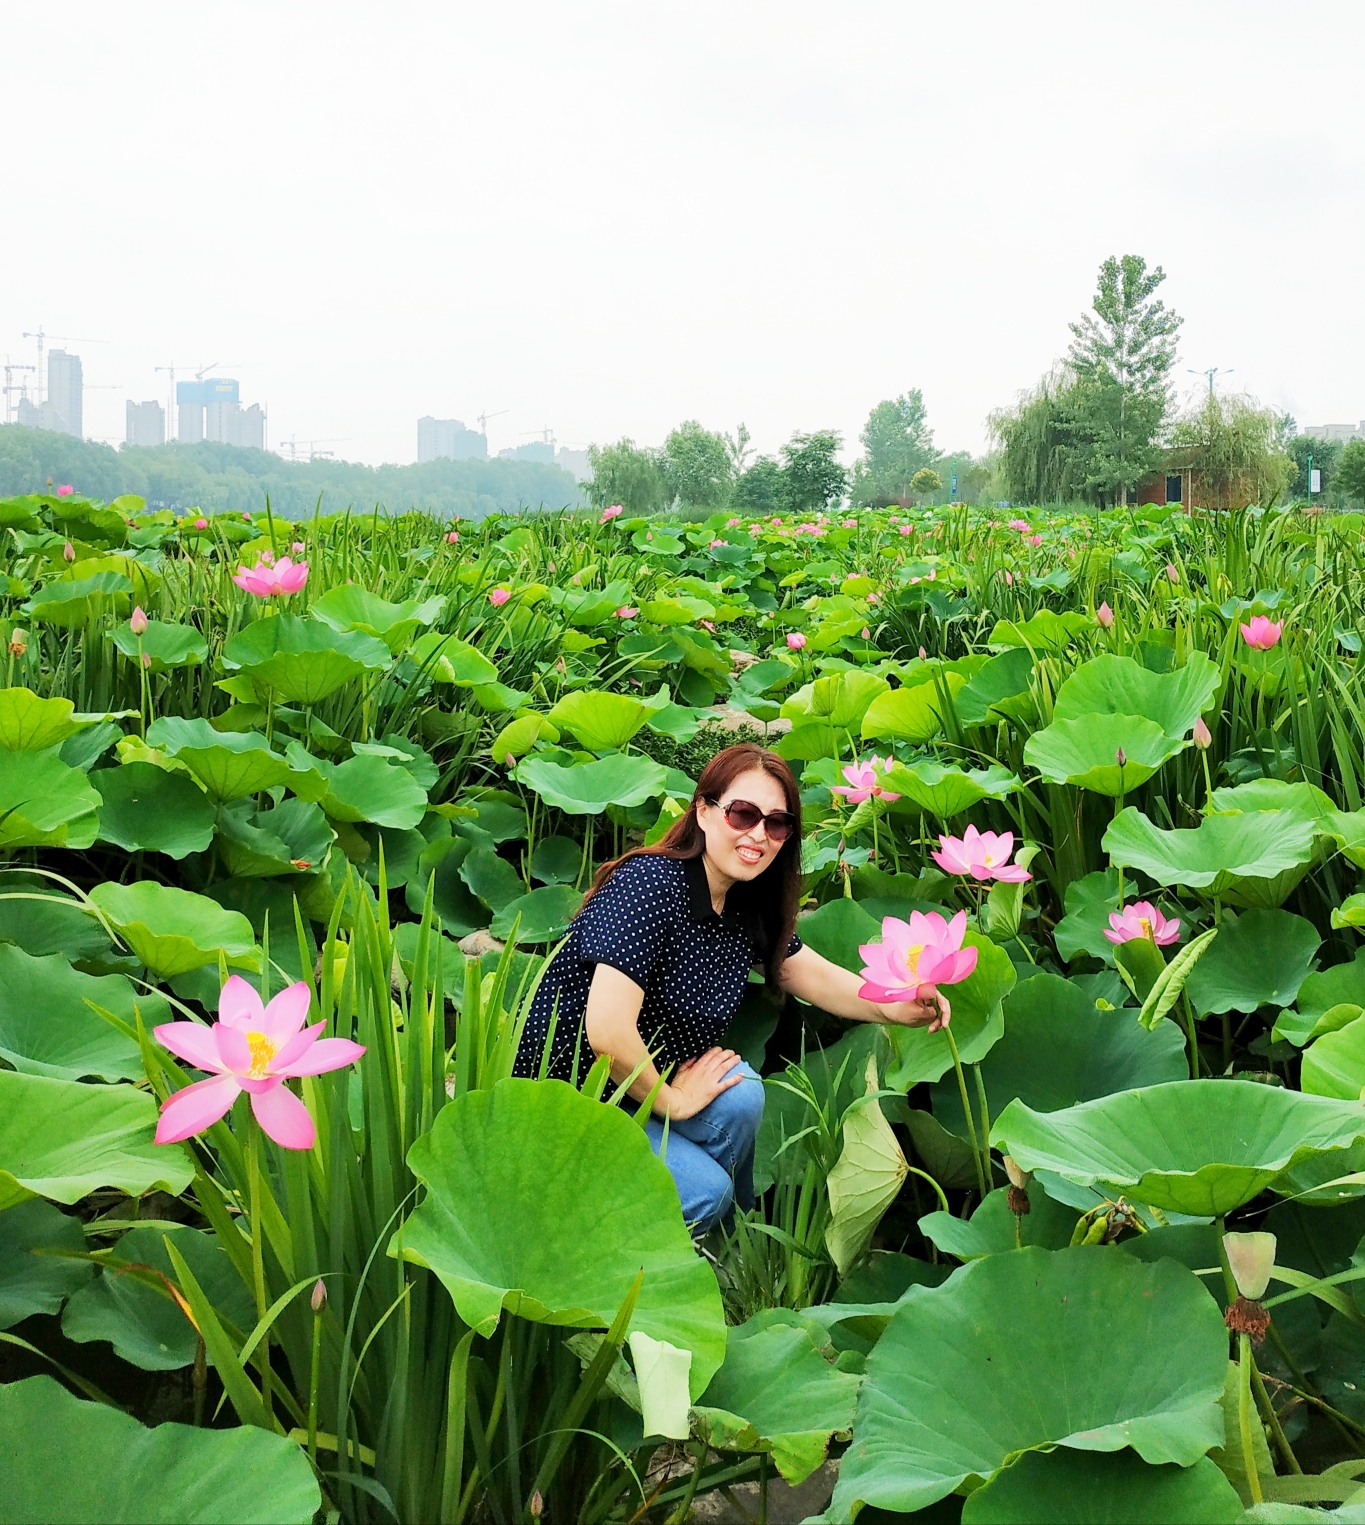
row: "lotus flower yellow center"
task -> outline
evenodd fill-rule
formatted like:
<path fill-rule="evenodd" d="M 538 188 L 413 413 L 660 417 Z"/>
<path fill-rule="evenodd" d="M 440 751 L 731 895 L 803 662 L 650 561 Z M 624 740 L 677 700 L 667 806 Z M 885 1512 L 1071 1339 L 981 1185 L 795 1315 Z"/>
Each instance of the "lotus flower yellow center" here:
<path fill-rule="evenodd" d="M 1145 917 L 1140 917 L 1139 922 L 1144 936 L 1149 939 L 1154 940 L 1153 924 L 1149 918 Z"/>
<path fill-rule="evenodd" d="M 906 951 L 905 958 L 906 966 L 911 976 L 917 976 L 919 960 L 924 950 L 924 945 L 910 945 Z"/>
<path fill-rule="evenodd" d="M 251 1062 L 247 1078 L 258 1079 L 267 1078 L 269 1067 L 277 1052 L 277 1046 L 263 1033 L 251 1031 L 246 1034 L 250 1052 Z"/>

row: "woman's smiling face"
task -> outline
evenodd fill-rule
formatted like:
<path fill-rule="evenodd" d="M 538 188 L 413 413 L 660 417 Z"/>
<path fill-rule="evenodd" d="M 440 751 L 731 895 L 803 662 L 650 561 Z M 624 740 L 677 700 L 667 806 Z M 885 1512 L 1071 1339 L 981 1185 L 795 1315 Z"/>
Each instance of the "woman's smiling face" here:
<path fill-rule="evenodd" d="M 772 863 L 783 845 L 770 837 L 762 821 L 742 832 L 734 830 L 725 819 L 724 807 L 736 800 L 748 801 L 767 814 L 774 811 L 787 811 L 786 794 L 778 781 L 760 769 L 753 769 L 738 776 L 713 806 L 702 800 L 697 807 L 697 818 L 706 839 L 706 856 L 718 871 L 733 881 L 752 881 Z"/>

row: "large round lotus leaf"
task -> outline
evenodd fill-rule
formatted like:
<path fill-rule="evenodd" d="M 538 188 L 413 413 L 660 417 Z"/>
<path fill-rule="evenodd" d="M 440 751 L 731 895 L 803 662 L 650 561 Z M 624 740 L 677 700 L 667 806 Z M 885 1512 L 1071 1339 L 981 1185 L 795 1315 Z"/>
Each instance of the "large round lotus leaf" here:
<path fill-rule="evenodd" d="M 786 1481 L 795 1487 L 824 1462 L 831 1436 L 845 1436 L 852 1427 L 860 1377 L 838 1370 L 819 1354 L 808 1331 L 799 1325 L 750 1322 L 729 1331 L 725 1360 L 692 1412 L 695 1431 L 715 1449 L 769 1453 Z"/>
<path fill-rule="evenodd" d="M 951 1030 L 963 1063 L 975 1063 L 984 1059 L 1004 1031 L 1000 1003 L 1017 982 L 1014 965 L 1004 950 L 975 932 L 967 932 L 963 945 L 979 949 L 976 970 L 963 982 L 942 988 L 940 993 L 951 1005 Z M 930 1034 L 926 1029 L 887 1024 L 886 1030 L 893 1048 L 882 1079 L 885 1086 L 904 1091 L 920 1081 L 936 1081 L 952 1067 L 952 1054 L 945 1031 Z"/>
<path fill-rule="evenodd" d="M 945 671 L 937 679 L 885 692 L 875 698 L 862 718 L 861 738 L 916 742 L 926 741 L 938 734 L 947 702 L 944 695 L 954 696 L 967 682 L 961 673 Z"/>
<path fill-rule="evenodd" d="M 10 871 L 0 876 L 0 941 L 13 944 L 36 956 L 60 951 L 71 962 L 98 959 L 110 953 L 110 940 L 100 923 L 85 910 L 81 902 L 60 892 L 50 879 Z"/>
<path fill-rule="evenodd" d="M 489 847 L 477 846 L 463 858 L 460 868 L 460 876 L 473 894 L 494 912 L 498 911 L 511 902 L 527 893 L 526 884 L 511 863 Z"/>
<path fill-rule="evenodd" d="M 600 814 L 611 804 L 628 807 L 642 804 L 663 794 L 667 787 L 667 774 L 662 765 L 643 755 L 629 754 L 610 756 L 591 763 L 564 767 L 537 756 L 528 757 L 517 767 L 516 778 L 533 790 L 550 806 L 575 815 Z"/>
<path fill-rule="evenodd" d="M 8 1461 L 0 1476 L 0 1520 L 11 1522 L 42 1520 L 57 1525 L 74 1525 L 97 1520 L 106 1525 L 306 1525 L 321 1506 L 320 1491 L 304 1450 L 284 1437 L 250 1425 L 215 1430 L 168 1422 L 149 1428 L 113 1407 L 76 1398 L 48 1376 L 38 1376 L 0 1387 L 0 1434 Z"/>
<path fill-rule="evenodd" d="M 958 815 L 984 799 L 1002 799 L 1021 786 L 1018 777 L 1003 766 L 993 765 L 984 769 L 967 771 L 945 766 L 932 759 L 921 759 L 908 764 L 897 764 L 886 770 L 883 786 L 889 791 L 900 794 L 908 807 L 927 812 L 944 821 Z"/>
<path fill-rule="evenodd" d="M 990 1137 L 1026 1170 L 1047 1169 L 1081 1186 L 1102 1186 L 1164 1210 L 1203 1216 L 1224 1216 L 1268 1188 L 1283 1171 L 1325 1151 L 1343 1150 L 1365 1134 L 1365 1110 L 1358 1105 L 1238 1080 L 1188 1080 L 1121 1092 L 1057 1112 L 1040 1114 L 1016 1099 L 1001 1114 Z"/>
<path fill-rule="evenodd" d="M 149 1031 L 155 1023 L 170 1020 L 169 1006 L 161 995 L 136 991 L 123 975 L 93 976 L 75 971 L 59 952 L 35 958 L 13 944 L 0 945 L 0 1056 L 23 1073 L 73 1080 L 95 1075 L 107 1081 L 142 1078 L 143 1070 L 139 1046 L 90 1008 L 92 1002 L 134 1026 L 136 1007 Z"/>
<path fill-rule="evenodd" d="M 1352 1101 L 1359 1101 L 1365 1088 L 1365 1021 L 1358 1018 L 1339 1029 L 1323 1033 L 1304 1049 L 1301 1067 L 1301 1088 L 1306 1093 Z"/>
<path fill-rule="evenodd" d="M 254 1298 L 228 1255 L 212 1235 L 189 1227 L 168 1231 L 152 1227 L 132 1229 L 116 1242 L 99 1276 L 71 1297 L 62 1314 L 62 1333 L 74 1342 L 108 1341 L 118 1356 L 143 1370 L 172 1370 L 192 1364 L 198 1340 L 193 1326 L 163 1285 L 154 1287 L 132 1274 L 120 1274 L 121 1267 L 150 1267 L 174 1283 L 177 1275 L 163 1242 L 168 1236 L 219 1315 L 244 1336 L 256 1325 Z"/>
<path fill-rule="evenodd" d="M 226 910 L 205 896 L 150 881 L 140 881 L 131 884 L 103 883 L 92 890 L 89 897 L 145 966 L 159 978 L 168 978 L 217 961 L 220 949 L 230 962 L 249 959 L 256 943 L 249 921 L 238 913 Z"/>
<path fill-rule="evenodd" d="M 256 680 L 268 684 L 279 696 L 298 704 L 311 705 L 319 702 L 354 678 L 386 668 L 392 659 L 388 648 L 382 641 L 357 631 L 340 632 L 321 621 L 301 619 L 292 615 L 272 615 L 248 625 L 223 646 L 224 665 L 244 670 Z"/>
<path fill-rule="evenodd" d="M 1091 621 L 1076 611 L 1057 612 L 1046 608 L 1038 611 L 1026 621 L 998 621 L 990 635 L 988 644 L 994 648 L 1022 647 L 1040 654 L 1057 653 L 1070 646 L 1077 636 L 1093 629 Z"/>
<path fill-rule="evenodd" d="M 487 925 L 490 918 L 488 909 L 472 895 L 460 874 L 463 859 L 472 849 L 468 840 L 448 838 L 430 845 L 420 856 L 416 873 L 406 886 L 406 900 L 410 910 L 420 916 L 423 912 L 428 885 L 434 873 L 434 908 L 443 931 L 458 938 Z"/>
<path fill-rule="evenodd" d="M 171 622 L 149 621 L 142 635 L 136 635 L 127 623 L 114 632 L 114 644 L 126 658 L 140 662 L 144 656 L 150 658 L 148 670 L 154 674 L 173 669 L 200 665 L 208 659 L 208 646 L 204 637 L 192 626 Z"/>
<path fill-rule="evenodd" d="M 1177 1080 L 1188 1071 L 1184 1037 L 1175 1022 L 1160 1022 L 1152 1032 L 1139 1025 L 1132 1009 L 1102 1012 L 1079 986 L 1045 971 L 1016 986 L 1003 1001 L 1004 1035 L 980 1063 L 991 1116 L 997 1118 L 1016 1096 L 1037 1112 L 1053 1112 L 1120 1091 Z M 967 1131 L 956 1077 L 941 1078 L 931 1092 L 934 1114 L 945 1128 L 965 1138 Z"/>
<path fill-rule="evenodd" d="M 427 812 L 427 795 L 408 768 L 394 765 L 382 757 L 361 754 L 354 756 L 326 773 L 327 787 L 319 802 L 327 815 L 336 820 L 351 822 L 361 821 L 404 831 L 418 826 Z"/>
<path fill-rule="evenodd" d="M 1023 760 L 1049 781 L 1074 785 L 1113 798 L 1148 781 L 1166 761 L 1185 748 L 1185 741 L 1169 737 L 1159 724 L 1143 717 L 1123 714 L 1099 714 L 1071 720 L 1058 720 L 1027 738 Z M 1116 761 L 1121 750 L 1126 759 L 1123 768 Z"/>
<path fill-rule="evenodd" d="M 536 845 L 531 858 L 531 871 L 534 878 L 546 884 L 572 884 L 577 880 L 582 868 L 582 849 L 570 837 L 556 835 L 541 839 Z"/>
<path fill-rule="evenodd" d="M 702 1393 L 725 1355 L 725 1325 L 714 1272 L 693 1250 L 672 1176 L 651 1150 L 643 1129 L 620 1109 L 591 1100 L 563 1082 L 508 1079 L 485 1091 L 469 1093 L 442 1109 L 430 1131 L 411 1146 L 407 1162 L 427 1188 L 425 1199 L 390 1244 L 391 1252 L 431 1268 L 446 1286 L 462 1319 L 487 1336 L 497 1325 L 503 1310 L 540 1322 L 583 1328 L 609 1327 L 641 1269 L 644 1275 L 631 1328 L 692 1352 L 690 1391 L 694 1399 Z"/>
<path fill-rule="evenodd" d="M 22 847 L 51 846 L 83 849 L 91 846 L 97 834 L 100 797 L 83 772 L 64 764 L 55 750 L 42 752 L 0 750 L 0 849 L 7 851 Z"/>
<path fill-rule="evenodd" d="M 891 693 L 888 681 L 876 674 L 854 670 L 817 679 L 799 689 L 782 703 L 780 714 L 798 724 L 802 721 L 822 721 L 836 730 L 846 732 L 857 728 L 875 702 Z"/>
<path fill-rule="evenodd" d="M 494 663 L 474 646 L 453 635 L 431 632 L 414 642 L 408 654 L 424 673 L 435 681 L 468 687 L 497 683 L 498 669 Z"/>
<path fill-rule="evenodd" d="M 1064 681 L 1056 693 L 1053 710 L 1055 720 L 1078 720 L 1105 714 L 1141 716 L 1156 722 L 1171 739 L 1183 739 L 1203 712 L 1209 708 L 1221 677 L 1218 665 L 1202 652 L 1192 652 L 1185 666 L 1167 673 L 1157 673 L 1126 656 L 1103 654 L 1083 664 Z"/>
<path fill-rule="evenodd" d="M 1292 813 L 1268 811 L 1206 816 L 1197 828 L 1160 829 L 1131 805 L 1111 821 L 1101 845 L 1116 866 L 1136 868 L 1160 885 L 1201 889 L 1234 905 L 1279 906 L 1307 871 L 1314 855 L 1313 823 Z"/>
<path fill-rule="evenodd" d="M 1281 1012 L 1272 1034 L 1301 1047 L 1312 1038 L 1345 1025 L 1365 1006 L 1365 948 L 1359 948 L 1352 961 L 1334 965 L 1308 975 L 1300 986 L 1295 1009 Z"/>
<path fill-rule="evenodd" d="M 1171 1525 L 1231 1525 L 1242 1518 L 1242 1501 L 1213 1461 L 1203 1457 L 1191 1467 L 1149 1465 L 1130 1450 L 1106 1454 L 1060 1449 L 1050 1453 L 1030 1451 L 969 1496 L 962 1509 L 962 1525 L 1033 1525 L 1045 1519 L 1051 1525 Z"/>
<path fill-rule="evenodd" d="M 102 615 L 111 612 L 126 617 L 131 607 L 132 582 L 120 572 L 102 571 L 88 577 L 51 582 L 35 592 L 25 607 L 32 620 L 72 628 L 82 626 Z"/>
<path fill-rule="evenodd" d="M 1199 1015 L 1232 1011 L 1250 1013 L 1269 1003 L 1283 1008 L 1294 1001 L 1311 968 L 1322 939 L 1310 922 L 1282 910 L 1251 909 L 1238 916 L 1226 916 L 1220 924 L 1218 935 L 1203 954 L 1186 982 L 1186 991 Z"/>
<path fill-rule="evenodd" d="M 80 729 L 80 722 L 73 718 L 74 704 L 67 698 L 41 698 L 25 687 L 0 690 L 0 748 L 9 751 L 42 751 L 66 741 Z"/>
<path fill-rule="evenodd" d="M 248 800 L 223 810 L 218 823 L 218 849 L 230 875 L 238 877 L 265 877 L 314 871 L 323 865 L 336 835 L 319 806 L 297 799 L 286 799 L 269 811 L 256 811 Z M 404 882 L 390 877 L 390 883 Z"/>
<path fill-rule="evenodd" d="M 0 1329 L 7 1329 L 34 1313 L 51 1314 L 58 1312 L 64 1300 L 88 1282 L 94 1271 L 91 1261 L 68 1257 L 83 1255 L 88 1247 L 80 1221 L 36 1197 L 0 1211 Z"/>
<path fill-rule="evenodd" d="M 1226 1332 L 1217 1306 L 1187 1269 L 1167 1259 L 1149 1266 L 1101 1247 L 1081 1247 L 1054 1252 L 1031 1248 L 972 1261 L 938 1288 L 911 1288 L 871 1354 L 859 1399 L 852 1444 L 844 1456 L 828 1518 L 847 1521 L 862 1503 L 908 1513 L 941 1499 L 971 1477 L 988 1477 L 1017 1453 L 1058 1444 L 1084 1451 L 1118 1451 L 1130 1445 L 1148 1462 L 1190 1465 L 1223 1439 L 1222 1395 L 1227 1357 Z"/>
<path fill-rule="evenodd" d="M 90 778 L 102 796 L 98 837 L 129 851 L 160 851 L 177 860 L 206 849 L 213 837 L 216 815 L 213 803 L 201 788 L 185 775 L 143 762 L 133 762 L 114 768 L 101 769 Z"/>
<path fill-rule="evenodd" d="M 626 745 L 651 716 L 651 712 L 643 702 L 625 695 L 601 691 L 576 690 L 561 698 L 549 713 L 549 721 L 561 731 L 567 729 L 583 747 L 595 752 L 618 750 Z"/>
<path fill-rule="evenodd" d="M 251 732 L 228 732 L 216 730 L 206 719 L 167 716 L 154 721 L 147 731 L 147 743 L 184 763 L 216 801 L 223 802 L 260 793 L 266 789 L 291 781 L 290 765 L 272 749 L 264 736 Z"/>
<path fill-rule="evenodd" d="M 547 885 L 517 897 L 500 908 L 493 918 L 490 929 L 495 937 L 510 937 L 515 924 L 518 944 L 542 944 L 556 940 L 563 935 L 582 903 L 583 895 L 570 885 Z"/>
<path fill-rule="evenodd" d="M 310 604 L 309 614 L 339 631 L 357 630 L 383 640 L 391 652 L 399 651 L 415 630 L 439 619 L 446 602 L 442 596 L 422 601 L 414 599 L 394 604 L 353 583 L 333 588 Z"/>
<path fill-rule="evenodd" d="M 157 1108 L 153 1097 L 126 1085 L 87 1085 L 0 1070 L 0 1209 L 35 1195 L 70 1204 L 102 1187 L 114 1187 L 134 1197 L 155 1188 L 177 1195 L 189 1185 L 195 1171 L 190 1156 L 182 1146 L 157 1146 L 154 1141 Z"/>

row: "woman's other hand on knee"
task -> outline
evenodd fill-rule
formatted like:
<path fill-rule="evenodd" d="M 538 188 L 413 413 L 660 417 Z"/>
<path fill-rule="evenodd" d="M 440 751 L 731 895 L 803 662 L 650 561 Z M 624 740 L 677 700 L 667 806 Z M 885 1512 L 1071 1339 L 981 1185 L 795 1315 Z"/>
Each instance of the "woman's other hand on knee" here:
<path fill-rule="evenodd" d="M 694 1116 L 712 1103 L 716 1098 L 740 1083 L 745 1078 L 740 1066 L 740 1055 L 728 1049 L 713 1048 L 697 1058 L 680 1065 L 667 1089 L 667 1112 L 671 1119 L 680 1121 Z"/>

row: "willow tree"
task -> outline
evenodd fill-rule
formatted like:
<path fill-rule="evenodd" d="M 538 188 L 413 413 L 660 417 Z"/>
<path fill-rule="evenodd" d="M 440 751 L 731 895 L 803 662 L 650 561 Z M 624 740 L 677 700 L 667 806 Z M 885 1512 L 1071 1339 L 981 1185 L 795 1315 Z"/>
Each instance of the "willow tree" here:
<path fill-rule="evenodd" d="M 1279 415 L 1245 394 L 1222 397 L 1210 394 L 1196 411 L 1178 421 L 1173 431 L 1172 444 L 1188 453 L 1187 459 L 1209 501 L 1204 506 L 1216 509 L 1274 505 L 1294 476 L 1294 461 L 1281 448 Z"/>

